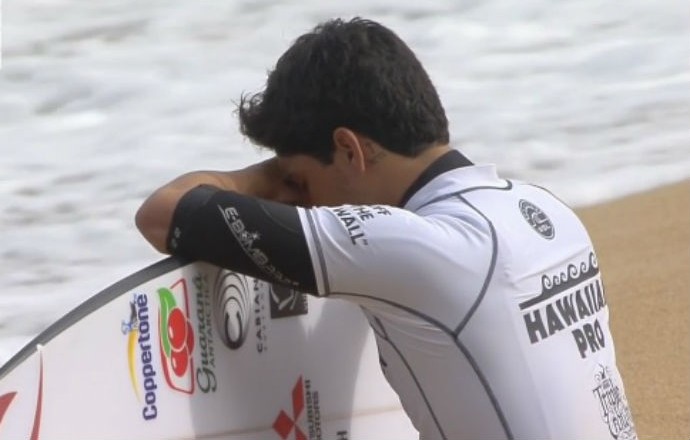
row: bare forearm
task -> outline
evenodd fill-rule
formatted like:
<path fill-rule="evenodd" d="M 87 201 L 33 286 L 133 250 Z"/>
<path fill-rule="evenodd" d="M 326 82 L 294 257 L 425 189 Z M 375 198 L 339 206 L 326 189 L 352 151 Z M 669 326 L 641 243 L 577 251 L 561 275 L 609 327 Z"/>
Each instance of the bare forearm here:
<path fill-rule="evenodd" d="M 167 236 L 174 210 L 182 196 L 190 190 L 200 185 L 210 185 L 229 190 L 235 190 L 232 179 L 224 178 L 220 172 L 204 171 L 197 171 L 180 176 L 167 184 L 158 189 L 147 198 L 136 213 L 135 222 L 142 235 L 159 251 L 165 253 Z"/>

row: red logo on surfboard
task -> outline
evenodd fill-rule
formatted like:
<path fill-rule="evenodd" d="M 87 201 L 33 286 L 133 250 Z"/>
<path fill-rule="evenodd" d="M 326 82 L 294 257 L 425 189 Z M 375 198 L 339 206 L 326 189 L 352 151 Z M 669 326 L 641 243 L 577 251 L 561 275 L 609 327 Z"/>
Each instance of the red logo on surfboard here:
<path fill-rule="evenodd" d="M 10 392 L 0 396 L 0 423 L 1 423 L 5 413 L 9 407 L 9 406 L 17 393 L 15 392 Z"/>
<path fill-rule="evenodd" d="M 288 415 L 284 410 L 281 410 L 273 425 L 274 430 L 278 433 L 283 440 L 286 440 L 294 428 L 295 433 L 294 440 L 307 440 L 307 437 L 297 424 L 304 409 L 304 392 L 302 375 L 300 376 L 292 391 L 292 416 Z"/>
<path fill-rule="evenodd" d="M 274 422 L 273 429 L 283 440 L 287 440 L 294 430 L 294 440 L 321 439 L 321 420 L 318 391 L 314 390 L 309 379 L 305 379 L 300 375 L 293 387 L 291 395 L 292 399 L 292 413 L 290 416 L 285 410 L 281 410 Z M 302 429 L 304 425 L 301 421 L 306 410 L 307 417 L 306 430 Z"/>
<path fill-rule="evenodd" d="M 39 354 L 40 358 L 40 367 L 39 376 L 38 393 L 36 407 L 34 414 L 33 424 L 31 433 L 30 440 L 38 440 L 39 436 L 42 412 L 43 386 L 43 359 L 42 354 Z M 16 392 L 9 392 L 0 396 L 0 425 L 4 417 L 12 402 L 18 393 Z"/>
<path fill-rule="evenodd" d="M 159 336 L 161 360 L 166 381 L 169 387 L 177 391 L 189 394 L 194 393 L 194 368 L 192 355 L 194 347 L 195 336 L 189 318 L 189 302 L 186 282 L 184 278 L 174 283 L 170 288 L 158 288 L 158 293 L 160 302 L 159 317 Z"/>

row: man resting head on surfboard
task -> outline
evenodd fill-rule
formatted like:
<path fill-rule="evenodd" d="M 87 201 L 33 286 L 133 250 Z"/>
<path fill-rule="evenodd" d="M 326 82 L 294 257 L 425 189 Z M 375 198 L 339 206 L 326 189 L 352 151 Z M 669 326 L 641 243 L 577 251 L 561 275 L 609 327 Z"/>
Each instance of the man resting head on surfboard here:
<path fill-rule="evenodd" d="M 440 99 L 425 70 L 408 46 L 388 28 L 370 20 L 330 20 L 298 38 L 278 61 L 263 92 L 240 99 L 239 114 L 242 132 L 256 143 L 274 150 L 276 157 L 241 170 L 192 172 L 181 176 L 154 192 L 140 208 L 135 219 L 142 234 L 159 251 L 201 260 L 319 296 L 340 298 L 359 304 L 374 330 L 384 373 L 423 439 L 637 438 L 615 359 L 608 319 L 608 307 L 593 246 L 581 222 L 570 209 L 543 188 L 499 177 L 493 165 L 476 165 L 449 145 L 448 123 Z"/>

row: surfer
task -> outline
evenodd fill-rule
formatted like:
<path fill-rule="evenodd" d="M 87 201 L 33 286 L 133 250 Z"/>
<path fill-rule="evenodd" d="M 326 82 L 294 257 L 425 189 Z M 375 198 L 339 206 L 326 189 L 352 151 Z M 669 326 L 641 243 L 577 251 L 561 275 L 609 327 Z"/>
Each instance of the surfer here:
<path fill-rule="evenodd" d="M 392 31 L 374 21 L 334 19 L 299 37 L 277 62 L 262 93 L 241 97 L 239 108 L 240 130 L 251 140 L 276 152 L 273 158 L 241 170 L 190 172 L 154 191 L 137 212 L 136 223 L 144 237 L 159 251 L 201 260 L 319 296 L 344 299 L 359 304 L 375 332 L 383 371 L 423 439 L 635 439 L 636 435 L 615 357 L 600 272 L 590 237 L 572 210 L 541 187 L 499 177 L 493 165 L 478 165 L 451 146 L 447 119 L 435 87 L 411 49 Z"/>

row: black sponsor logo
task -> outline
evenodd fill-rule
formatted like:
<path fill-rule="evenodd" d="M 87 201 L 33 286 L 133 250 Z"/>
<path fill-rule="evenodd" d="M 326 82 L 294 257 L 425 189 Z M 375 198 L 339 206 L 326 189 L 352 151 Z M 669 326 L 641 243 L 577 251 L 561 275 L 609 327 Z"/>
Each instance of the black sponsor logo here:
<path fill-rule="evenodd" d="M 392 215 L 389 209 L 384 206 L 378 205 L 366 205 L 356 206 L 347 205 L 330 209 L 335 214 L 347 231 L 353 245 L 368 245 L 369 241 L 362 227 L 363 223 L 380 216 L 388 216 Z"/>
<path fill-rule="evenodd" d="M 277 268 L 273 265 L 266 254 L 259 245 L 261 241 L 261 235 L 256 230 L 254 232 L 247 230 L 239 212 L 232 206 L 224 208 L 218 205 L 218 208 L 224 219 L 226 224 L 238 243 L 259 269 L 273 278 L 285 284 L 297 286 L 299 283 L 290 279 Z"/>
<path fill-rule="evenodd" d="M 552 275 L 543 274 L 541 280 L 542 290 L 540 294 L 520 304 L 520 309 L 523 310 L 536 304 L 547 301 L 552 298 L 599 275 L 598 261 L 594 253 L 590 252 L 587 261 L 583 261 L 578 264 L 569 264 L 564 271 L 558 271 Z"/>
<path fill-rule="evenodd" d="M 553 224 L 547 215 L 538 207 L 527 200 L 521 199 L 519 202 L 519 208 L 522 215 L 530 226 L 543 237 L 547 239 L 553 239 L 555 235 L 555 230 Z"/>
<path fill-rule="evenodd" d="M 268 347 L 268 323 L 269 319 L 267 315 L 266 296 L 266 283 L 255 279 L 253 284 L 254 298 L 253 304 L 254 322 L 256 337 L 256 346 L 257 352 L 261 354 L 267 351 Z"/>
<path fill-rule="evenodd" d="M 532 344 L 538 343 L 566 329 L 572 329 L 571 333 L 581 358 L 604 348 L 606 344 L 604 329 L 596 316 L 607 305 L 596 258 L 593 251 L 586 262 L 582 262 L 578 265 L 572 264 L 568 265 L 565 270 L 553 276 L 547 275 L 542 276 L 542 290 L 540 294 L 520 304 L 527 333 Z"/>
<path fill-rule="evenodd" d="M 275 284 L 270 286 L 270 314 L 272 319 L 274 319 L 304 315 L 308 313 L 308 308 L 307 297 L 303 294 L 287 287 Z"/>
<path fill-rule="evenodd" d="M 217 388 L 217 381 L 215 373 L 215 360 L 213 322 L 214 315 L 218 309 L 214 305 L 210 287 L 206 274 L 198 273 L 192 279 L 196 292 L 197 318 L 197 332 L 200 361 L 197 365 L 196 374 L 196 380 L 200 390 L 205 393 L 215 392 Z"/>
<path fill-rule="evenodd" d="M 637 440 L 637 435 L 634 426 L 630 409 L 624 393 L 618 385 L 612 375 L 609 367 L 600 365 L 600 369 L 595 375 L 596 386 L 593 390 L 593 394 L 598 399 L 601 417 L 608 427 L 611 435 L 614 439 L 627 440 Z"/>
<path fill-rule="evenodd" d="M 239 349 L 245 341 L 249 330 L 251 310 L 250 288 L 248 278 L 242 275 L 222 270 L 217 275 L 214 291 L 214 308 L 220 336 L 224 345 L 233 350 Z"/>

